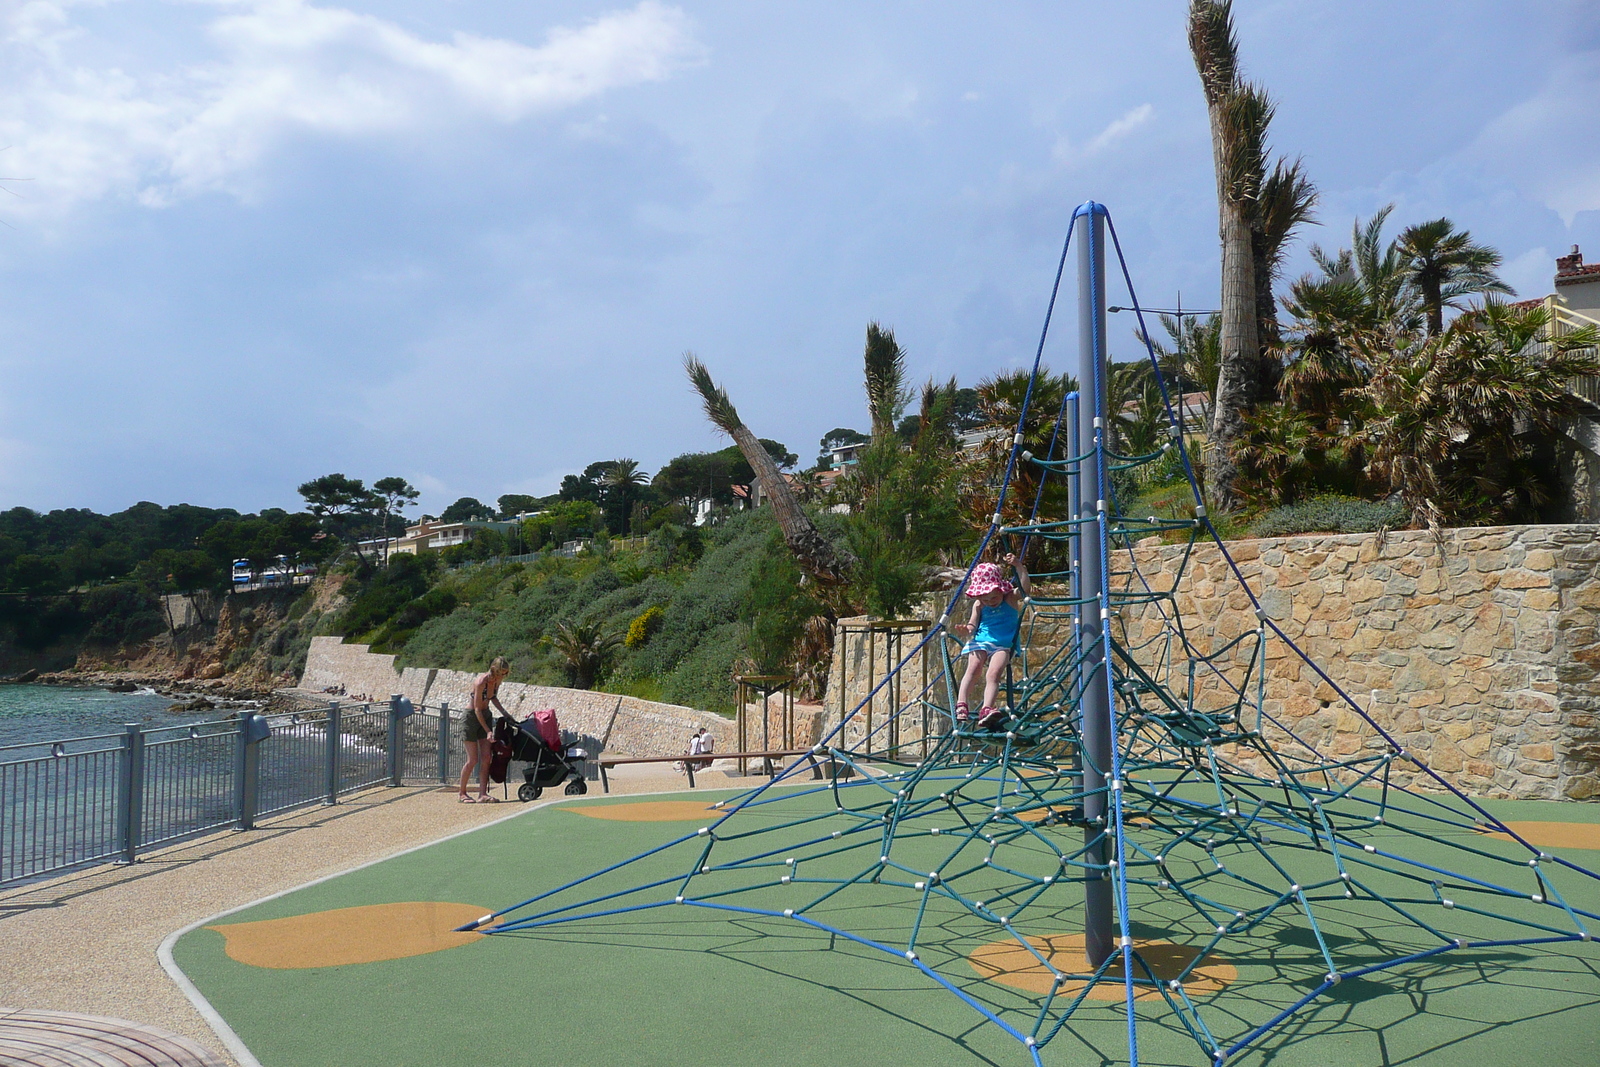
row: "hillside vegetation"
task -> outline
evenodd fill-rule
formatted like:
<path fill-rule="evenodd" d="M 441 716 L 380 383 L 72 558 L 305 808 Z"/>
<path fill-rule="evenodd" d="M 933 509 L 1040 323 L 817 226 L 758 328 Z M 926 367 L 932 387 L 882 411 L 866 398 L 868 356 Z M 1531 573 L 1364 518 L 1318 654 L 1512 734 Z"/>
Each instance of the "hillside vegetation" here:
<path fill-rule="evenodd" d="M 604 540 L 577 558 L 550 555 L 529 563 L 480 563 L 448 570 L 434 556 L 399 557 L 385 570 L 370 570 L 334 627 L 352 640 L 371 643 L 375 651 L 398 652 L 398 664 L 476 670 L 497 654 L 511 660 L 513 680 L 555 685 L 584 685 L 725 712 L 733 710 L 733 672 L 782 670 L 808 619 L 819 613 L 767 513 L 743 511 L 706 530 L 663 525 L 641 546 L 615 551 Z"/>

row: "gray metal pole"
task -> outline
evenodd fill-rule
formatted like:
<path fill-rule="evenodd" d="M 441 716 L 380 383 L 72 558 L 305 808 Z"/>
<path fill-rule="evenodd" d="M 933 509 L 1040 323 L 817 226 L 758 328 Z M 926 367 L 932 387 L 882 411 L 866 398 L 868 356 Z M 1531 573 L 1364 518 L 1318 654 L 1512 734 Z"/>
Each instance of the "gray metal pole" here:
<path fill-rule="evenodd" d="M 337 800 L 340 775 L 340 726 L 341 710 L 339 701 L 333 701 L 329 703 L 326 729 L 325 774 L 325 804 L 336 804 Z"/>
<path fill-rule="evenodd" d="M 439 711 L 438 746 L 438 773 L 441 784 L 448 784 L 450 775 L 449 757 L 450 715 L 450 707 L 448 702 L 442 702 Z"/>
<path fill-rule="evenodd" d="M 140 724 L 125 724 L 126 731 L 123 762 L 123 786 L 119 800 L 118 820 L 122 855 L 121 862 L 134 863 L 140 842 L 143 804 L 142 799 L 144 772 L 144 738 Z"/>
<path fill-rule="evenodd" d="M 389 710 L 387 740 L 388 744 L 388 759 L 389 783 L 393 788 L 402 785 L 403 760 L 402 747 L 402 734 L 400 712 L 401 695 L 393 694 L 388 705 Z"/>
<path fill-rule="evenodd" d="M 1079 271 L 1079 391 L 1087 400 L 1092 418 L 1079 426 L 1078 453 L 1087 456 L 1080 492 L 1080 518 L 1098 521 L 1083 524 L 1080 555 L 1081 639 L 1084 651 L 1081 699 L 1085 801 L 1085 863 L 1101 869 L 1087 872 L 1085 887 L 1085 950 L 1090 967 L 1098 967 L 1114 952 L 1112 883 L 1109 877 L 1106 831 L 1109 823 L 1106 778 L 1111 766 L 1111 709 L 1106 685 L 1102 619 L 1099 600 L 1105 581 L 1102 539 L 1107 488 L 1102 442 L 1106 421 L 1104 379 L 1106 307 L 1105 292 L 1104 208 L 1090 201 L 1081 207 L 1074 222 Z"/>
<path fill-rule="evenodd" d="M 240 791 L 240 805 L 239 828 L 243 830 L 252 829 L 259 804 L 261 745 L 269 734 L 264 717 L 258 714 L 248 714 L 243 723 L 245 746 L 242 765 L 242 783 Z"/>
<path fill-rule="evenodd" d="M 251 711 L 239 711 L 237 715 L 238 730 L 235 756 L 234 801 L 234 811 L 237 819 L 236 829 L 250 829 L 250 820 L 246 813 L 246 801 L 247 787 L 246 778 L 250 745 L 249 734 Z"/>

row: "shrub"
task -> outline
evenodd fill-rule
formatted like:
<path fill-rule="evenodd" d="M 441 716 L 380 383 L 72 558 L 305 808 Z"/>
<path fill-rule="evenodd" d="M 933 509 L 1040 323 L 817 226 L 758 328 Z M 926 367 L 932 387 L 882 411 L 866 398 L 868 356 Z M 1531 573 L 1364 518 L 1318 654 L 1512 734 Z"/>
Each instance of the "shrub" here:
<path fill-rule="evenodd" d="M 1304 533 L 1361 533 L 1402 526 L 1407 522 L 1408 510 L 1401 504 L 1376 502 L 1347 497 L 1329 495 L 1317 497 L 1303 503 L 1275 508 L 1265 513 L 1254 525 L 1251 532 L 1256 537 L 1283 536 Z"/>
<path fill-rule="evenodd" d="M 658 605 L 650 607 L 632 620 L 628 628 L 624 642 L 627 648 L 634 649 L 641 647 L 659 627 L 665 610 Z"/>

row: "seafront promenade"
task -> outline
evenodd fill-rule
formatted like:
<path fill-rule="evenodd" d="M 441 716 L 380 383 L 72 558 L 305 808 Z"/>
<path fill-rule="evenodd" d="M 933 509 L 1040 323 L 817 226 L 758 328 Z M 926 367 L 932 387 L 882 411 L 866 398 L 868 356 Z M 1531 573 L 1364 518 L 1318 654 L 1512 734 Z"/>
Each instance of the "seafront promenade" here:
<path fill-rule="evenodd" d="M 8 948 L 0 957 L 0 1004 L 15 1009 L 63 1011 L 116 1017 L 169 1030 L 202 1044 L 226 1062 L 235 1063 L 208 1024 L 158 963 L 157 949 L 169 934 L 219 912 L 455 834 L 527 811 L 534 806 L 510 802 L 476 805 L 458 804 L 453 786 L 381 787 L 341 799 L 339 804 L 302 809 L 265 822 L 250 831 L 226 831 L 148 854 L 131 866 L 106 864 L 45 881 L 0 891 L 0 939 Z M 653 768 L 613 775 L 612 792 L 643 793 L 687 788 L 684 777 Z M 758 783 L 766 779 L 723 779 L 714 773 L 703 785 Z"/>

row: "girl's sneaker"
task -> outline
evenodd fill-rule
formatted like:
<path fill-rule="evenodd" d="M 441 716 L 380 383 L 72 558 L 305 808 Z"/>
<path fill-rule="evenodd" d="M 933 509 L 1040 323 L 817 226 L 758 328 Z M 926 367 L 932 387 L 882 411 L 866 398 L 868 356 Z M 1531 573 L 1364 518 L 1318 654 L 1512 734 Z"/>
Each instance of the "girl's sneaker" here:
<path fill-rule="evenodd" d="M 994 707 L 985 707 L 980 710 L 976 725 L 980 729 L 987 730 L 996 728 L 1005 720 L 1007 712 L 1003 709 Z"/>
<path fill-rule="evenodd" d="M 968 703 L 964 702 L 957 702 L 955 706 L 955 719 L 958 726 L 963 726 L 968 724 L 971 719 L 971 714 Z"/>

